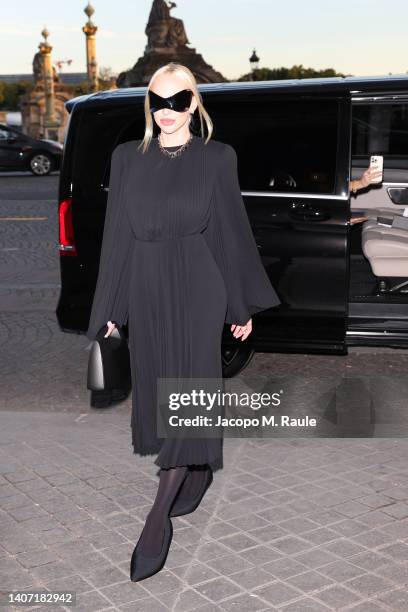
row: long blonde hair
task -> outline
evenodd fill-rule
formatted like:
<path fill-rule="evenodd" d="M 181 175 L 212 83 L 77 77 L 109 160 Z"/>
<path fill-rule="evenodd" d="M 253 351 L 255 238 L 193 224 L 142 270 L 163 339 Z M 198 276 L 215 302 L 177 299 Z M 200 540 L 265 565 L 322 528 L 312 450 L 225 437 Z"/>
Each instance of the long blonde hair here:
<path fill-rule="evenodd" d="M 205 141 L 205 145 L 210 140 L 213 130 L 213 123 L 203 104 L 201 95 L 198 89 L 196 80 L 192 72 L 184 65 L 175 62 L 171 62 L 155 70 L 148 83 L 144 102 L 145 122 L 145 130 L 144 137 L 138 148 L 141 149 L 144 154 L 153 138 L 153 125 L 154 121 L 150 110 L 149 97 L 148 93 L 152 83 L 156 76 L 162 73 L 174 73 L 186 80 L 196 99 L 200 119 L 201 137 L 204 138 L 204 121 L 206 125 L 208 134 Z"/>

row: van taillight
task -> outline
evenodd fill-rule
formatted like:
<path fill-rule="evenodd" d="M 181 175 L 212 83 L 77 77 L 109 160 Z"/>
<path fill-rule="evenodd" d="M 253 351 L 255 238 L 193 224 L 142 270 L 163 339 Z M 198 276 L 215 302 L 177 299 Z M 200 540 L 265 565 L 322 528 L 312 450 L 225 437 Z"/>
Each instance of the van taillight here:
<path fill-rule="evenodd" d="M 70 198 L 60 202 L 59 209 L 59 249 L 61 255 L 78 255 L 75 244 L 72 216 L 72 199 Z"/>

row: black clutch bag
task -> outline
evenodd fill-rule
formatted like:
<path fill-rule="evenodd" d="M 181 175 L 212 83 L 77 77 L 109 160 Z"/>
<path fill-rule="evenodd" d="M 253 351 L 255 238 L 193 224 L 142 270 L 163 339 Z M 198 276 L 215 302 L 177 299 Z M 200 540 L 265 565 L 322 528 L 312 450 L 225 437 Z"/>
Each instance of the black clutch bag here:
<path fill-rule="evenodd" d="M 122 328 L 118 324 L 109 337 L 104 338 L 108 328 L 105 324 L 99 331 L 93 341 L 90 351 L 88 363 L 87 382 L 87 388 L 93 391 L 120 389 L 130 389 L 131 384 L 130 354 L 127 340 Z"/>

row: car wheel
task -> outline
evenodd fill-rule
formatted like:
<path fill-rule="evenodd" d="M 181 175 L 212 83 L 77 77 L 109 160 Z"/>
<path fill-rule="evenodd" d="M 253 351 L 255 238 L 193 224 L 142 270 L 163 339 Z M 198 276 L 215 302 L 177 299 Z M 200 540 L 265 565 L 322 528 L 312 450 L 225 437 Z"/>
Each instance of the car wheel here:
<path fill-rule="evenodd" d="M 42 152 L 36 154 L 31 157 L 29 164 L 29 168 L 32 173 L 37 176 L 45 176 L 49 174 L 53 168 L 53 158 L 46 153 Z"/>
<path fill-rule="evenodd" d="M 222 347 L 222 362 L 223 378 L 230 378 L 235 376 L 247 366 L 253 357 L 255 351 L 247 347 L 242 347 L 239 346 L 231 348 L 226 348 Z"/>

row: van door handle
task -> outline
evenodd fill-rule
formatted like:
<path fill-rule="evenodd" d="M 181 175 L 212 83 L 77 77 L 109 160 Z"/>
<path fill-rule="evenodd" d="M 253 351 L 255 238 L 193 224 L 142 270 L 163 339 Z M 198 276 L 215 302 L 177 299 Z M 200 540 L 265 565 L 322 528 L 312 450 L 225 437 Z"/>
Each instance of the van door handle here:
<path fill-rule="evenodd" d="M 330 214 L 327 210 L 321 209 L 307 202 L 292 202 L 290 206 L 289 215 L 292 218 L 305 221 L 318 222 L 326 220 L 330 218 Z"/>
<path fill-rule="evenodd" d="M 403 187 L 388 187 L 387 190 L 389 197 L 394 204 L 399 205 L 408 205 L 408 189 Z"/>

